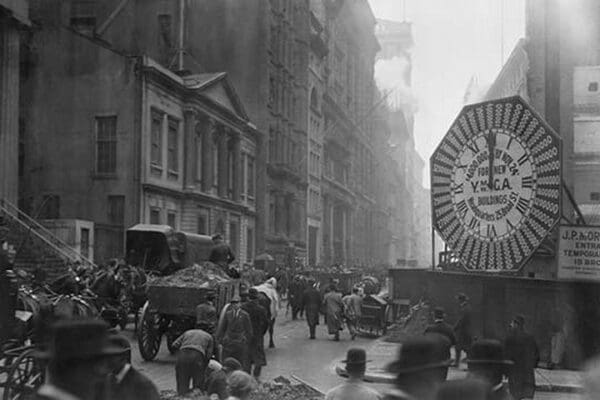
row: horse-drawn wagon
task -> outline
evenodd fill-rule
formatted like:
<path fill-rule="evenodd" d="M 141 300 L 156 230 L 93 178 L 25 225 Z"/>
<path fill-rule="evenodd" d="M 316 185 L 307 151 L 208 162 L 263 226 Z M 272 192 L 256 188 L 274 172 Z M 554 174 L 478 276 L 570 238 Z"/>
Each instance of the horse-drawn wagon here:
<path fill-rule="evenodd" d="M 172 343 L 183 332 L 194 327 L 196 306 L 204 301 L 209 294 L 215 294 L 217 312 L 230 301 L 235 291 L 239 291 L 239 281 L 230 279 L 213 264 L 208 262 L 213 245 L 211 238 L 207 236 L 174 231 L 169 226 L 153 225 L 136 225 L 127 231 L 127 264 L 141 267 L 154 278 L 150 277 L 146 285 L 146 300 L 142 308 L 138 333 L 138 342 L 140 353 L 145 360 L 151 360 L 155 358 L 160 348 L 163 336 L 165 336 L 169 350 L 173 352 Z"/>

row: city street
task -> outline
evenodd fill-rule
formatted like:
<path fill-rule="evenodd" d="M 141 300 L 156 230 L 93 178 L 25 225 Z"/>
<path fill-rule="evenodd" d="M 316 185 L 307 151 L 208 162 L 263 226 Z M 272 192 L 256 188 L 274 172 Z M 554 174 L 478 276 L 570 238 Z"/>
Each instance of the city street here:
<path fill-rule="evenodd" d="M 289 316 L 285 316 L 285 310 L 280 310 L 275 329 L 275 349 L 266 349 L 268 366 L 263 370 L 262 379 L 266 381 L 282 376 L 294 382 L 292 375 L 300 379 L 323 392 L 339 384 L 344 380 L 335 373 L 335 364 L 340 360 L 344 359 L 347 349 L 356 346 L 367 348 L 375 339 L 357 337 L 355 341 L 350 340 L 347 331 L 344 331 L 339 342 L 332 341 L 327 334 L 325 325 L 321 324 L 317 330 L 317 340 L 309 340 L 306 323 L 302 320 L 293 321 Z M 134 366 L 151 378 L 160 390 L 175 389 L 175 376 L 174 371 L 175 357 L 169 354 L 164 341 L 157 357 L 153 362 L 142 361 L 137 346 L 137 342 L 132 341 Z M 541 400 L 581 400 L 582 396 L 570 393 L 559 393 L 537 392 L 535 398 Z M 372 383 L 371 387 L 383 392 L 390 388 L 390 385 Z M 131 324 L 125 334 L 132 340 Z"/>

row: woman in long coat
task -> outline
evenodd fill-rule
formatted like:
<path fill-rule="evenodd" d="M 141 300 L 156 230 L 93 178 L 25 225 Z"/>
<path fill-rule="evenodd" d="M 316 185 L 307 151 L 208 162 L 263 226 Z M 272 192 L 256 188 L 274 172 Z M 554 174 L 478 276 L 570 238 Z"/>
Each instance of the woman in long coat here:
<path fill-rule="evenodd" d="M 343 308 L 342 295 L 333 284 L 329 292 L 324 297 L 323 302 L 323 306 L 325 310 L 326 320 L 329 334 L 334 336 L 334 341 L 339 341 L 339 333 L 342 328 L 343 316 Z"/>
<path fill-rule="evenodd" d="M 322 302 L 322 298 L 321 294 L 318 289 L 316 289 L 314 280 L 312 280 L 307 283 L 307 287 L 302 296 L 302 308 L 305 312 L 306 316 L 306 320 L 309 327 L 310 339 L 315 339 L 315 333 L 316 327 L 319 323 L 319 315 L 321 308 Z"/>

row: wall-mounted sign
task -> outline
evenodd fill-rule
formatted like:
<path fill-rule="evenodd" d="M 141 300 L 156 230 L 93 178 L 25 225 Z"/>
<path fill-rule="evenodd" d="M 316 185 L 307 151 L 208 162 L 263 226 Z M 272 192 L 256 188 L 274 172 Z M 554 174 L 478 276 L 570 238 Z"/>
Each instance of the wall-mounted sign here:
<path fill-rule="evenodd" d="M 600 281 L 600 226 L 560 226 L 559 234 L 558 267 L 558 272 L 557 276 L 559 279 L 570 280 Z"/>
<path fill-rule="evenodd" d="M 561 139 L 544 120 L 519 96 L 465 106 L 460 113 L 430 159 L 431 167 L 432 219 L 436 230 L 468 270 L 494 272 L 519 269 L 539 246 L 560 218 L 561 185 Z"/>

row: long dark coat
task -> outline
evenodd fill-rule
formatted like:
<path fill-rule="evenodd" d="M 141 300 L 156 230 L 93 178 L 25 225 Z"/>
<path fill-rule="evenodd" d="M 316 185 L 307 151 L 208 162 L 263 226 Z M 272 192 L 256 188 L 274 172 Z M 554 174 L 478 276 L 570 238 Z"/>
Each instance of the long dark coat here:
<path fill-rule="evenodd" d="M 514 331 L 509 334 L 505 341 L 505 351 L 506 357 L 514 362 L 509 374 L 509 389 L 514 398 L 518 400 L 525 397 L 533 397 L 535 390 L 535 368 L 539 361 L 539 352 L 538 347 L 533 336 L 523 331 Z"/>
<path fill-rule="evenodd" d="M 328 327 L 328 333 L 332 335 L 339 333 L 339 330 L 341 330 L 343 321 L 343 311 L 344 307 L 343 305 L 341 293 L 333 291 L 331 291 L 324 296 L 323 300 L 323 304 L 325 311 L 327 327 Z"/>
<path fill-rule="evenodd" d="M 449 324 L 444 321 L 437 321 L 430 325 L 425 329 L 425 334 L 432 333 L 436 333 L 445 337 L 449 342 L 451 347 L 452 346 L 456 345 L 456 338 L 454 334 L 453 329 Z"/>
<path fill-rule="evenodd" d="M 267 365 L 265 352 L 264 349 L 264 336 L 268 329 L 269 325 L 269 321 L 266 310 L 258 302 L 258 300 L 251 300 L 241 305 L 241 308 L 249 314 L 253 332 L 253 335 L 248 344 L 250 362 L 256 366 L 263 366 Z"/>
<path fill-rule="evenodd" d="M 302 299 L 304 288 L 303 282 L 295 278 L 289 285 L 289 301 L 291 306 L 293 310 L 302 310 Z"/>
<path fill-rule="evenodd" d="M 471 307 L 468 302 L 464 302 L 466 303 L 461 304 L 459 318 L 454 327 L 454 331 L 456 338 L 456 345 L 464 349 L 469 348 L 472 342 L 472 312 Z"/>
<path fill-rule="evenodd" d="M 309 326 L 314 326 L 319 324 L 319 315 L 322 303 L 322 298 L 321 294 L 318 290 L 313 287 L 310 287 L 304 291 L 302 298 L 302 307 L 305 311 L 306 317 L 307 322 Z"/>

